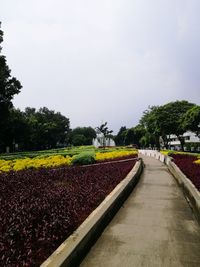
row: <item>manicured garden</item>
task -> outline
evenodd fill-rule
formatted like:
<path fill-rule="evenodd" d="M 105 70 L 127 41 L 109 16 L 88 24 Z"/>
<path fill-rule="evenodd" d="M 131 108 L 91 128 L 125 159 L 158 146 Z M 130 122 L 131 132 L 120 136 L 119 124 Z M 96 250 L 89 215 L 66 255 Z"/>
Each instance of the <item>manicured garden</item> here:
<path fill-rule="evenodd" d="M 117 150 L 105 150 L 93 151 L 94 163 L 101 163 L 87 166 L 77 166 L 91 158 L 91 153 L 87 154 L 84 149 L 73 157 L 60 155 L 41 157 L 4 160 L 5 165 L 11 166 L 10 169 L 2 170 L 3 163 L 1 166 L 0 179 L 0 200 L 1 204 L 0 217 L 0 260 L 2 266 L 38 266 L 70 235 L 103 200 L 128 173 L 133 167 L 136 161 L 137 151 L 124 148 Z M 115 161 L 119 159 L 128 159 L 127 161 Z M 36 161 L 30 164 L 31 160 Z M 84 152 L 88 156 L 83 156 Z M 39 164 L 40 160 L 43 164 Z"/>
<path fill-rule="evenodd" d="M 34 152 L 28 152 L 9 155 L 0 155 L 0 172 L 9 171 L 14 170 L 12 171 L 17 171 L 30 168 L 35 168 L 35 169 L 43 167 L 49 168 L 50 167 L 56 167 L 72 165 L 77 165 L 90 164 L 106 160 L 119 159 L 126 157 L 127 158 L 134 156 L 137 156 L 137 151 L 126 147 L 118 148 L 96 149 L 91 146 L 86 147 L 81 147 L 70 149 L 55 150 Z"/>

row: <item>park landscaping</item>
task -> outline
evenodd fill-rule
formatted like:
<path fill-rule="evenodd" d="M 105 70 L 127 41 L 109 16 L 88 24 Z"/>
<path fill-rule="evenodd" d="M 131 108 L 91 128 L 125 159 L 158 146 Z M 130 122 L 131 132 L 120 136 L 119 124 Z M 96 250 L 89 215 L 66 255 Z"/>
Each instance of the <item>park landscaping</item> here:
<path fill-rule="evenodd" d="M 0 155 L 0 172 L 17 171 L 31 168 L 33 169 L 55 167 L 67 166 L 72 165 L 78 165 L 91 164 L 97 162 L 109 161 L 114 160 L 125 159 L 137 156 L 137 150 L 132 149 L 124 147 L 120 148 L 95 149 L 94 147 L 90 146 L 86 147 L 81 147 L 69 149 L 55 150 L 43 151 L 33 152 L 29 152 L 7 155 Z"/>
<path fill-rule="evenodd" d="M 69 155 L 55 155 L 30 158 L 6 159 L 1 159 L 4 163 L 12 161 L 18 162 L 22 161 L 25 167 L 17 169 L 13 168 L 5 170 L 1 170 L 0 177 L 0 193 L 1 197 L 0 226 L 1 224 L 0 257 L 2 266 L 38 266 L 70 235 L 103 200 L 130 171 L 133 167 L 136 161 L 137 151 L 125 148 L 119 149 L 104 149 L 95 151 L 94 148 L 90 149 L 79 148 L 79 152 L 70 157 Z M 92 165 L 76 166 L 87 161 L 92 151 L 96 164 Z M 36 166 L 26 165 L 26 163 L 32 160 L 38 162 L 42 161 L 43 163 Z M 45 160 L 53 160 L 62 164 L 46 164 Z M 120 161 L 119 159 L 129 159 Z"/>

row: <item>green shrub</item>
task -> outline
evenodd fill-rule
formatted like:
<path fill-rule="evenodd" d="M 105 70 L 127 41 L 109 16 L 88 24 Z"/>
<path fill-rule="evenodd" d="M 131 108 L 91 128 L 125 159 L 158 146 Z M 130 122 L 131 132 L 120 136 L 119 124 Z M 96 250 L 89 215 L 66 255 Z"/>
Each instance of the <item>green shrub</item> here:
<path fill-rule="evenodd" d="M 87 151 L 89 152 L 83 152 L 79 154 L 74 156 L 72 162 L 73 165 L 86 165 L 95 163 L 95 154 L 92 150 L 91 152 Z"/>

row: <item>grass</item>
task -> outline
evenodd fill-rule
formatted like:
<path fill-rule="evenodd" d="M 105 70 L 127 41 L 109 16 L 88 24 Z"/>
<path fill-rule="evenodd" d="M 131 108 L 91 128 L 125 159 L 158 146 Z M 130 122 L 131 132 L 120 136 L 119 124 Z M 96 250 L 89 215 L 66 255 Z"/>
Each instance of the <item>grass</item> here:
<path fill-rule="evenodd" d="M 98 152 L 102 153 L 115 151 L 118 150 L 122 151 L 126 149 L 127 151 L 127 147 L 123 147 L 103 148 L 96 148 L 93 146 L 80 146 L 78 147 L 70 147 L 58 149 L 53 149 L 37 151 L 20 152 L 12 153 L 4 153 L 0 154 L 0 159 L 3 160 L 13 160 L 18 159 L 29 158 L 42 157 L 42 158 L 50 156 L 55 155 L 72 156 L 77 155 L 83 152 L 94 152 L 94 153 Z"/>

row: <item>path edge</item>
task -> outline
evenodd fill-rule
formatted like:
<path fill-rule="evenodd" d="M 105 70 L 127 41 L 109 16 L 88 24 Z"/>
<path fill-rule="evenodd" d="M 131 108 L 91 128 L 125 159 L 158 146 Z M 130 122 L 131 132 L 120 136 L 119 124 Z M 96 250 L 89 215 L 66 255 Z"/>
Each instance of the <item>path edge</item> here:
<path fill-rule="evenodd" d="M 182 190 L 187 200 L 188 201 L 199 224 L 200 226 L 200 193 L 194 185 L 186 176 L 175 163 L 174 163 L 172 158 L 166 155 L 164 155 L 157 151 L 153 150 L 139 150 L 140 153 L 144 155 L 154 157 L 154 158 L 159 160 L 167 165 L 169 171 L 173 176 Z"/>
<path fill-rule="evenodd" d="M 67 238 L 40 266 L 43 267 L 63 267 L 78 266 L 92 246 L 96 241 L 110 221 L 121 207 L 124 202 L 128 197 L 136 185 L 139 180 L 144 167 L 143 162 L 141 158 L 139 158 L 133 168 L 128 174 L 114 189 L 104 200 L 86 219 L 77 229 L 74 233 Z"/>
<path fill-rule="evenodd" d="M 176 180 L 181 188 L 189 203 L 200 226 L 200 193 L 194 185 L 185 175 L 174 162 L 170 159 L 168 159 L 167 165 L 170 172 Z"/>

